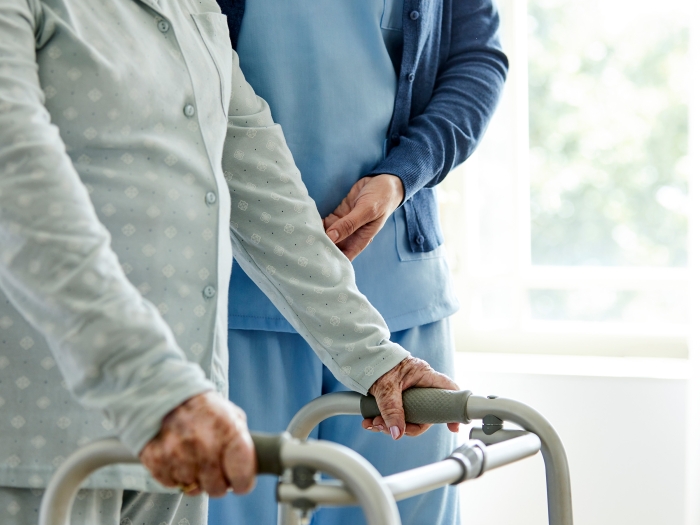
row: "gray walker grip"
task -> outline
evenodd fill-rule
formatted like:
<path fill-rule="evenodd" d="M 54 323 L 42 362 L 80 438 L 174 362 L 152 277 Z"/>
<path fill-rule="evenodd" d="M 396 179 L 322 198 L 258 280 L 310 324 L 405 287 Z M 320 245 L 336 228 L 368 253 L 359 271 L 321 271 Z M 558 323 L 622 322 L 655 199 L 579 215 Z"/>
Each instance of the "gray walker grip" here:
<path fill-rule="evenodd" d="M 431 423 L 470 423 L 466 410 L 468 397 L 472 394 L 469 390 L 461 391 L 454 391 L 430 388 L 411 388 L 403 392 L 403 403 L 406 422 L 418 424 Z M 376 400 L 373 396 L 363 396 L 360 403 L 361 413 L 364 418 L 373 418 L 380 415 Z"/>
<path fill-rule="evenodd" d="M 257 474 L 270 474 L 280 476 L 284 470 L 281 460 L 281 449 L 283 444 L 292 437 L 287 433 L 277 434 L 269 434 L 254 432 L 250 434 L 254 444 L 257 462 Z"/>

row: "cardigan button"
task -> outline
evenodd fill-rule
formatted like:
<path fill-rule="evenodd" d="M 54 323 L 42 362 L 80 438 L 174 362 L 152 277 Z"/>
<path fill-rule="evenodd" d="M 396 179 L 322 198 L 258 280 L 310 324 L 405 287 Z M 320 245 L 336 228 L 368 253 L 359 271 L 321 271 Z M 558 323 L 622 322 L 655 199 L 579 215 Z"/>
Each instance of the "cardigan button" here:
<path fill-rule="evenodd" d="M 415 75 L 414 73 L 410 73 L 409 75 L 408 73 L 408 78 L 409 82 L 413 82 L 415 79 Z"/>
<path fill-rule="evenodd" d="M 409 16 L 410 16 L 411 20 L 416 20 L 419 18 L 420 14 L 418 11 L 412 11 Z"/>
<path fill-rule="evenodd" d="M 424 239 L 425 240 L 423 235 L 418 235 L 415 240 L 417 244 L 421 245 L 424 243 Z"/>

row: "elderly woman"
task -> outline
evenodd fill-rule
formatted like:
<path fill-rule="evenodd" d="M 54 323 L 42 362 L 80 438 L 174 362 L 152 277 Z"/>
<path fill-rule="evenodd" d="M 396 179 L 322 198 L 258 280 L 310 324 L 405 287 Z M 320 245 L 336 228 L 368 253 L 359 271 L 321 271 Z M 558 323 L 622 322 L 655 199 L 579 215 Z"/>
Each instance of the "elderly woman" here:
<path fill-rule="evenodd" d="M 78 498 L 71 523 L 172 523 L 196 525 L 206 520 L 206 494 L 249 491 L 254 482 L 255 461 L 244 412 L 226 400 L 226 295 L 232 255 L 311 346 L 331 372 L 350 389 L 376 394 L 384 419 L 376 423 L 405 430 L 400 391 L 413 385 L 455 388 L 455 384 L 389 340 L 385 322 L 355 287 L 351 265 L 324 233 L 323 224 L 264 101 L 257 98 L 243 77 L 229 43 L 226 22 L 214 0 L 0 0 L 0 522 L 6 525 L 35 524 L 41 489 L 65 456 L 87 441 L 115 433 L 140 458 L 151 473 L 140 467 L 110 467 L 93 476 Z"/>

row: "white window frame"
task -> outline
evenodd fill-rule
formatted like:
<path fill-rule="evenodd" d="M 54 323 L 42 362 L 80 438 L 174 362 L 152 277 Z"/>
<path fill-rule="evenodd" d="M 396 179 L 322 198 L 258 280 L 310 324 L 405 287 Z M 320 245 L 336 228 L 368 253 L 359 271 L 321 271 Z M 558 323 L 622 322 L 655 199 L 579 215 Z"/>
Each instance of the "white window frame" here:
<path fill-rule="evenodd" d="M 690 210 L 689 225 L 689 268 L 688 287 L 690 298 L 690 327 L 688 339 L 689 348 L 687 365 L 689 372 L 687 403 L 687 438 L 686 455 L 687 459 L 685 505 L 685 525 L 694 525 L 700 522 L 700 453 L 700 172 L 699 168 L 700 148 L 700 100 L 698 95 L 700 88 L 700 3 L 692 2 L 690 50 L 690 90 L 689 149 L 691 161 L 691 173 L 689 183 Z"/>

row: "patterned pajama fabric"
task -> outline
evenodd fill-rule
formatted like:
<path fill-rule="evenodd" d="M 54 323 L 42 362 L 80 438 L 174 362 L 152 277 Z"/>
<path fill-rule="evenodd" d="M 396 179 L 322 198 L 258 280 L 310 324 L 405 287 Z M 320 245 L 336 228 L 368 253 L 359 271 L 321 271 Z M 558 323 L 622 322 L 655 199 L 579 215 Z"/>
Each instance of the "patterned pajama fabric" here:
<path fill-rule="evenodd" d="M 157 433 L 162 417 L 187 398 L 207 390 L 227 391 L 226 294 L 233 255 L 347 388 L 365 393 L 374 381 L 409 354 L 391 341 L 384 321 L 355 287 L 352 266 L 327 238 L 313 202 L 308 196 L 279 127 L 273 123 L 267 104 L 252 93 L 229 46 L 226 21 L 214 0 L 0 0 L 0 486 L 43 487 L 61 461 L 82 443 L 115 434 L 136 453 Z M 87 487 L 163 491 L 139 466 L 105 468 L 92 477 Z"/>
<path fill-rule="evenodd" d="M 208 496 L 203 495 L 192 497 L 186 497 L 180 494 L 158 494 L 108 489 L 83 489 L 78 492 L 73 507 L 69 525 L 206 525 Z M 37 525 L 43 489 L 0 488 L 0 522 L 4 525 Z"/>

